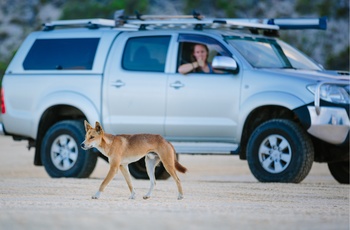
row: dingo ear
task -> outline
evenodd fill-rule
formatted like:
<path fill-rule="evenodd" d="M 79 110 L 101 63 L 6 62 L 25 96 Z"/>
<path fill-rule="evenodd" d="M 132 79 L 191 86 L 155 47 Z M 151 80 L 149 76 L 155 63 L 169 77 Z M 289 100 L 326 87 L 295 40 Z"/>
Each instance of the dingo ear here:
<path fill-rule="evenodd" d="M 92 127 L 85 119 L 84 121 L 85 131 L 87 131 L 91 129 L 92 129 Z"/>
<path fill-rule="evenodd" d="M 100 134 L 104 131 L 103 130 L 99 122 L 97 120 L 95 124 L 95 129 L 98 134 Z"/>

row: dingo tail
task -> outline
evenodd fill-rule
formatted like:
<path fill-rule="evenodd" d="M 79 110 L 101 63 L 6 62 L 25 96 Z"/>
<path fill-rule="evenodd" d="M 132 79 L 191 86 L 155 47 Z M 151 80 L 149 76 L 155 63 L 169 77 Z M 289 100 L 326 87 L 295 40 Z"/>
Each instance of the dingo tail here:
<path fill-rule="evenodd" d="M 176 158 L 176 151 L 173 145 L 168 141 L 168 142 L 172 149 L 175 157 L 174 160 L 175 158 L 175 166 L 176 170 L 177 170 L 182 173 L 185 173 L 187 170 L 187 168 L 180 164 Z"/>
<path fill-rule="evenodd" d="M 177 170 L 182 173 L 185 173 L 187 170 L 187 168 L 180 164 L 177 160 L 176 158 L 175 161 L 175 166 L 176 170 Z"/>

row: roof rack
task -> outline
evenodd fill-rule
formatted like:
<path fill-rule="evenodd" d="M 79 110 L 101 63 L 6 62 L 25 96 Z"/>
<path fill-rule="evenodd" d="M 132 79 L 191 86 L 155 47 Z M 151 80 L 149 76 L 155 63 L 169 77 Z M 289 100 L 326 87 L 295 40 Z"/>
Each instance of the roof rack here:
<path fill-rule="evenodd" d="M 207 19 L 199 13 L 195 11 L 193 11 L 192 15 L 143 15 L 136 11 L 134 16 L 124 16 L 124 10 L 117 10 L 114 15 L 115 25 L 120 26 L 126 24 L 144 25 L 167 24 L 225 24 L 229 26 L 234 26 L 240 28 L 253 28 L 265 30 L 292 29 L 321 29 L 325 30 L 327 27 L 327 17 L 315 18 L 290 18 L 272 19 L 274 18 L 266 19 L 258 19 L 254 18 L 250 19 L 222 18 L 211 18 Z"/>
<path fill-rule="evenodd" d="M 58 26 L 70 26 L 75 27 L 84 26 L 93 29 L 101 27 L 108 27 L 112 28 L 116 27 L 121 28 L 130 28 L 142 30 L 162 27 L 185 27 L 192 26 L 199 31 L 205 27 L 209 27 L 213 28 L 222 27 L 233 29 L 249 29 L 251 32 L 256 33 L 260 30 L 266 32 L 270 35 L 278 35 L 278 30 L 297 29 L 321 29 L 325 30 L 327 27 L 327 17 L 315 18 L 299 18 L 295 19 L 291 18 L 273 19 L 258 19 L 254 18 L 250 19 L 224 18 L 207 18 L 194 11 L 192 15 L 142 15 L 137 12 L 136 11 L 135 16 L 124 16 L 124 10 L 117 10 L 114 15 L 114 20 L 108 19 L 101 19 L 97 18 L 93 19 L 63 20 L 54 21 L 50 23 L 43 24 L 45 30 L 52 30 Z"/>
<path fill-rule="evenodd" d="M 127 24 L 132 25 L 137 25 L 141 30 L 151 26 L 156 27 L 167 25 L 169 27 L 181 26 L 181 27 L 194 25 L 194 29 L 202 30 L 204 26 L 216 27 L 225 26 L 223 27 L 236 28 L 256 29 L 263 30 L 278 30 L 279 28 L 277 25 L 263 24 L 259 22 L 247 21 L 242 21 L 234 19 L 209 18 L 207 19 L 199 13 L 195 11 L 193 11 L 192 15 L 143 15 L 135 11 L 135 16 L 124 16 L 124 10 L 117 10 L 114 15 L 114 17 L 116 28 Z"/>

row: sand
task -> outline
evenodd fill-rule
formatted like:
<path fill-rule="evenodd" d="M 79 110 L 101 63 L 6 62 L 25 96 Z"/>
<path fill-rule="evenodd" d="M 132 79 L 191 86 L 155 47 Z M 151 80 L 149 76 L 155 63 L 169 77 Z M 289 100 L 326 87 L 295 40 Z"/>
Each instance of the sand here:
<path fill-rule="evenodd" d="M 143 201 L 142 197 L 147 191 L 150 181 L 132 179 L 136 192 L 136 200 L 128 200 L 129 192 L 123 176 L 119 172 L 98 201 L 90 198 L 97 190 L 108 170 L 108 164 L 100 159 L 90 179 L 74 179 L 70 178 L 52 179 L 46 173 L 44 168 L 33 166 L 34 149 L 27 151 L 25 142 L 15 142 L 9 137 L 0 136 L 0 229 L 52 229 L 151 229 L 177 230 L 182 229 L 213 229 L 217 230 L 236 229 L 349 229 L 349 185 L 341 185 L 332 178 L 326 164 L 315 163 L 308 177 L 301 184 L 260 183 L 251 175 L 246 161 L 239 160 L 237 156 L 204 156 L 180 155 L 180 162 L 188 168 L 188 174 L 179 174 L 186 197 L 178 202 L 175 182 L 171 179 L 158 181 L 151 199 Z"/>

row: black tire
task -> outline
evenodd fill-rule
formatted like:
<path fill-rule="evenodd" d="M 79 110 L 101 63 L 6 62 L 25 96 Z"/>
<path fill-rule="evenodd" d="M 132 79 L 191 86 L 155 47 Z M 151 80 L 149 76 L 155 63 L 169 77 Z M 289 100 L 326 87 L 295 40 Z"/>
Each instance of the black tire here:
<path fill-rule="evenodd" d="M 261 182 L 274 182 L 295 183 L 299 183 L 307 176 L 311 169 L 314 158 L 314 151 L 312 143 L 306 132 L 297 124 L 290 120 L 278 119 L 273 119 L 262 124 L 255 129 L 249 140 L 247 148 L 247 158 L 250 170 L 255 177 Z"/>
<path fill-rule="evenodd" d="M 328 163 L 328 167 L 331 173 L 331 174 L 339 183 L 344 184 L 349 184 L 349 161 L 343 161 L 345 162 L 340 162 Z"/>
<path fill-rule="evenodd" d="M 62 177 L 70 177 L 85 178 L 90 176 L 96 165 L 98 155 L 94 152 L 92 150 L 86 151 L 79 147 L 84 140 L 85 136 L 85 129 L 82 121 L 67 120 L 59 122 L 52 126 L 46 133 L 43 139 L 41 147 L 41 159 L 46 171 L 50 176 L 55 178 Z"/>
<path fill-rule="evenodd" d="M 131 175 L 136 179 L 149 179 L 146 169 L 145 162 L 145 157 L 144 157 L 139 160 L 139 161 L 129 164 L 129 170 Z M 170 176 L 164 167 L 161 162 L 156 166 L 155 171 L 155 178 L 160 180 L 164 180 L 169 178 Z"/>

